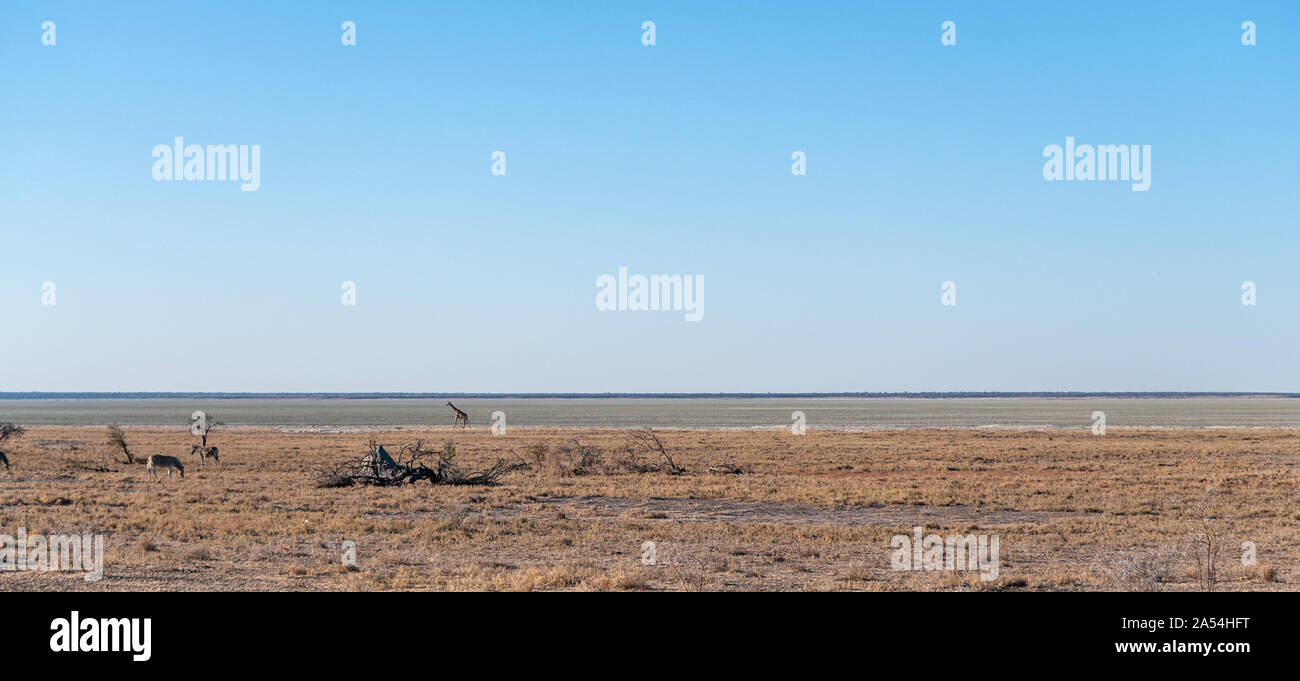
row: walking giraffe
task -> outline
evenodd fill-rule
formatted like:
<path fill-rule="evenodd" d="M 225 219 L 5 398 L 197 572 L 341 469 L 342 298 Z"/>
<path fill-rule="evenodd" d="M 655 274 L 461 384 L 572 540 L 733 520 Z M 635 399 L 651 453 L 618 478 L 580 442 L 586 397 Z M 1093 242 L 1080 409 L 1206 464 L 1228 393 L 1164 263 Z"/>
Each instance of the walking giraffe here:
<path fill-rule="evenodd" d="M 446 404 L 454 411 L 455 415 L 453 426 L 454 427 L 459 424 L 463 423 L 463 427 L 467 427 L 469 424 L 469 418 L 467 413 L 455 407 L 449 400 Z"/>

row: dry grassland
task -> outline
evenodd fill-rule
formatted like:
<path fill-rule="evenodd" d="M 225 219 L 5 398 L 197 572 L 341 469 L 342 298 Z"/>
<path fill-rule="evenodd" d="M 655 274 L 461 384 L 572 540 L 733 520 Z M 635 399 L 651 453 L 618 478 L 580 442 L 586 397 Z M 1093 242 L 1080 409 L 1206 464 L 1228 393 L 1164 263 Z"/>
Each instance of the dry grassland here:
<path fill-rule="evenodd" d="M 909 430 L 852 433 L 813 431 L 799 438 L 786 431 L 659 431 L 683 475 L 654 470 L 658 454 L 628 450 L 628 431 L 524 430 L 494 437 L 486 428 L 455 431 L 445 428 L 333 434 L 230 428 L 214 430 L 209 443 L 220 446 L 222 465 L 200 468 L 188 451 L 197 440 L 184 429 L 125 428 L 134 454 L 168 453 L 184 460 L 187 477 L 153 481 L 142 466 L 116 462 L 105 447 L 104 428 L 34 427 L 6 445 L 14 468 L 0 472 L 0 533 L 104 533 L 106 577 L 94 584 L 73 573 L 0 572 L 0 590 L 1048 590 L 1201 589 L 1194 558 L 1207 525 L 1223 538 L 1219 590 L 1291 590 L 1300 582 L 1297 492 L 1300 430 L 1112 430 L 1103 437 L 1080 431 Z M 371 438 L 394 449 L 419 437 L 438 447 L 450 440 L 465 468 L 486 468 L 501 458 L 529 463 L 491 487 L 431 486 L 319 488 L 315 470 L 362 457 Z M 1001 567 L 997 581 L 982 582 L 977 573 L 894 571 L 890 564 L 890 538 L 921 524 L 936 534 L 999 534 Z M 641 564 L 644 541 L 656 542 L 658 565 Z M 578 471 L 580 448 L 560 446 L 575 440 L 597 459 Z M 1242 543 L 1255 543 L 1258 564 L 1242 565 Z M 356 565 L 343 563 L 343 541 L 356 542 Z M 706 472 L 718 466 L 738 466 L 739 474 Z"/>

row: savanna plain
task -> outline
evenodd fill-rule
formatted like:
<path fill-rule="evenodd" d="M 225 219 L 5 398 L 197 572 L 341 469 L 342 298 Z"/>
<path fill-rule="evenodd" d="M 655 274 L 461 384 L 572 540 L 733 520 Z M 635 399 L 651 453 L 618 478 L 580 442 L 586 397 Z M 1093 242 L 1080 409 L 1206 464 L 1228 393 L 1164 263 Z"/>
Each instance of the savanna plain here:
<path fill-rule="evenodd" d="M 488 428 L 356 429 L 350 432 L 254 427 L 215 428 L 209 436 L 222 461 L 203 465 L 189 451 L 198 440 L 186 428 L 123 427 L 133 455 L 169 454 L 182 460 L 186 475 L 154 480 L 143 463 L 127 463 L 99 427 L 34 426 L 5 445 L 13 467 L 0 471 L 0 533 L 104 534 L 104 579 L 95 583 L 73 572 L 0 572 L 0 590 L 1006 590 L 1294 590 L 1298 584 L 1300 431 L 1284 429 L 1112 429 L 1100 437 L 1084 429 L 913 429 L 854 432 L 810 430 L 800 437 L 787 430 L 656 430 L 662 452 L 635 430 L 517 428 L 496 436 Z M 997 579 L 985 582 L 978 572 L 893 569 L 891 539 L 919 527 L 938 535 L 999 535 L 1000 563 Z M 342 485 L 334 474 L 365 458 L 374 442 L 396 456 L 414 442 L 465 472 L 497 470 L 495 484 Z M 655 542 L 655 565 L 645 565 L 645 542 Z"/>

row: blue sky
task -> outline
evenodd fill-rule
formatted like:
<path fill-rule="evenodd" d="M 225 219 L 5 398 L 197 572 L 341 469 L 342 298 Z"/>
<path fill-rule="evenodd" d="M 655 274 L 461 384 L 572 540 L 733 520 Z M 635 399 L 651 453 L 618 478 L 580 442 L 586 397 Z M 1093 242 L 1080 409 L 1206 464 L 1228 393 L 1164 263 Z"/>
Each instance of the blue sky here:
<path fill-rule="evenodd" d="M 0 231 L 1 391 L 544 391 L 1296 390 L 1300 370 L 1294 343 L 1300 329 L 1298 3 L 753 3 L 321 3 L 11 3 L 0 22 Z M 230 182 L 154 182 L 151 149 L 178 136 L 188 143 L 261 145 L 260 190 L 246 193 Z M 1041 150 L 1070 136 L 1082 144 L 1151 144 L 1152 188 L 1135 193 L 1126 182 L 1045 182 Z M 689 324 L 680 312 L 596 310 L 596 279 L 626 265 L 633 273 L 698 274 L 707 281 L 704 320 Z M 957 306 L 941 305 L 941 281 L 957 282 Z M 807 152 L 807 176 L 790 174 L 792 151 Z M 1242 281 L 1257 282 L 1258 305 L 1241 305 Z M 357 282 L 357 305 L 341 305 L 341 282 Z M 940 24 L 957 23 L 957 45 L 940 45 Z M 1241 45 L 1242 21 L 1256 22 L 1258 45 Z M 342 21 L 357 23 L 357 45 L 340 44 Z M 507 175 L 490 174 L 493 151 L 507 152 Z M 42 282 L 56 282 L 57 305 L 41 305 Z M 56 45 L 41 45 L 42 21 L 56 22 Z M 656 22 L 656 46 L 641 45 L 644 20 Z"/>

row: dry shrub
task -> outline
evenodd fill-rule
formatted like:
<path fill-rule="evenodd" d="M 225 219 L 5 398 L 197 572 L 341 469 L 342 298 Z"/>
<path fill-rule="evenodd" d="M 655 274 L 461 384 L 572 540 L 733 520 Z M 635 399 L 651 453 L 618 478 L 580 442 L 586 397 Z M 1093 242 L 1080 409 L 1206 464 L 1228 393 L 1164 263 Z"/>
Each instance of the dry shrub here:
<path fill-rule="evenodd" d="M 329 470 L 319 472 L 316 482 L 316 488 L 336 488 L 349 487 L 354 484 L 354 479 L 349 475 L 341 471 Z"/>
<path fill-rule="evenodd" d="M 686 591 L 702 591 L 707 588 L 709 578 L 702 565 L 685 563 L 668 568 L 672 577 Z"/>
<path fill-rule="evenodd" d="M 533 465 L 539 471 L 543 469 L 546 464 L 547 456 L 549 448 L 545 443 L 534 443 L 528 446 L 527 452 L 533 461 Z"/>
<path fill-rule="evenodd" d="M 664 573 L 666 577 L 683 589 L 689 591 L 703 591 L 709 583 L 709 579 L 707 566 L 714 561 L 712 554 L 701 558 L 679 545 L 661 545 L 656 548 L 656 567 Z"/>
<path fill-rule="evenodd" d="M 18 437 L 24 434 L 25 430 L 23 427 L 7 422 L 0 422 L 0 445 L 12 437 Z M 0 463 L 3 463 L 8 469 L 9 465 L 8 460 L 3 451 L 0 449 Z"/>
<path fill-rule="evenodd" d="M 629 446 L 625 445 L 611 454 L 605 468 L 605 473 L 643 473 L 656 472 L 662 470 L 659 464 L 646 461 L 639 453 Z"/>
<path fill-rule="evenodd" d="M 644 571 L 633 571 L 620 568 L 613 572 L 599 575 L 586 581 L 584 585 L 589 588 L 596 591 L 643 591 L 648 589 L 648 580 Z"/>
<path fill-rule="evenodd" d="M 600 449 L 591 445 L 584 445 L 574 438 L 557 446 L 550 452 L 544 456 L 547 472 L 560 477 L 568 477 L 595 474 L 604 471 L 604 455 Z"/>
<path fill-rule="evenodd" d="M 591 569 L 567 563 L 561 563 L 548 568 L 536 567 L 515 571 L 508 578 L 504 588 L 514 591 L 530 591 L 573 588 L 585 582 L 591 575 Z"/>
<path fill-rule="evenodd" d="M 0 443 L 3 443 L 11 437 L 17 437 L 23 435 L 25 431 L 24 427 L 7 422 L 2 422 L 0 425 Z"/>
<path fill-rule="evenodd" d="M 584 444 L 576 439 L 571 439 L 548 450 L 545 445 L 537 444 L 530 447 L 530 454 L 538 464 L 538 470 L 557 477 L 572 477 L 592 475 L 606 475 L 656 472 L 660 471 L 679 472 L 669 457 L 664 464 L 647 461 L 642 455 L 643 448 L 631 442 L 609 452 L 592 445 Z"/>
<path fill-rule="evenodd" d="M 1180 508 L 1182 518 L 1191 525 L 1188 541 L 1190 557 L 1194 567 L 1193 575 L 1202 591 L 1214 591 L 1220 578 L 1222 556 L 1225 550 L 1225 532 L 1222 526 L 1220 515 L 1215 508 L 1222 505 L 1219 491 L 1211 487 L 1201 499 L 1190 499 L 1186 497 L 1176 497 L 1175 502 Z"/>
<path fill-rule="evenodd" d="M 116 450 L 122 453 L 125 458 L 125 463 L 135 463 L 134 455 L 130 452 L 122 428 L 116 424 L 112 424 L 107 427 L 108 439 L 107 444 L 111 450 Z"/>
<path fill-rule="evenodd" d="M 1171 514 L 1185 531 L 1186 539 L 1179 545 L 1164 545 L 1142 551 L 1133 551 L 1106 558 L 1093 567 L 1120 588 L 1131 591 L 1158 591 L 1181 575 L 1195 582 L 1201 591 L 1213 591 L 1222 579 L 1224 570 L 1222 558 L 1226 549 L 1226 532 L 1223 525 L 1223 516 L 1216 508 L 1222 505 L 1221 492 L 1211 487 L 1200 499 L 1176 494 L 1169 501 Z"/>
<path fill-rule="evenodd" d="M 633 432 L 630 437 L 632 444 L 629 449 L 638 447 L 645 451 L 656 453 L 664 460 L 662 465 L 664 470 L 674 475 L 684 473 L 685 469 L 675 463 L 659 436 L 653 429 L 646 427 Z"/>
<path fill-rule="evenodd" d="M 1146 550 L 1122 552 L 1116 555 L 1105 557 L 1095 564 L 1093 569 L 1102 574 L 1121 591 L 1162 591 L 1165 584 L 1175 580 L 1182 557 L 1176 547 L 1165 545 Z"/>

